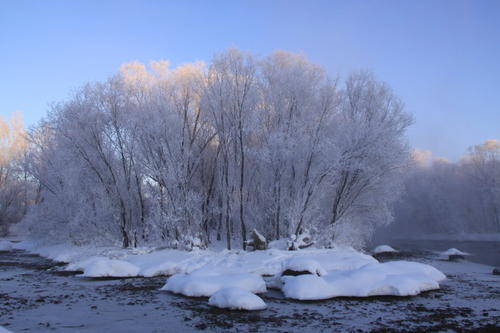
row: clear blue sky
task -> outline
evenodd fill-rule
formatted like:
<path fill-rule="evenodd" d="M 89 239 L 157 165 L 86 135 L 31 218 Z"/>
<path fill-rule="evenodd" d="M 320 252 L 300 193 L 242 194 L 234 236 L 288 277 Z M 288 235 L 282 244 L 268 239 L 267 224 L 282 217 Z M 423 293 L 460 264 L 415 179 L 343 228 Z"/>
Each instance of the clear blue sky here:
<path fill-rule="evenodd" d="M 406 104 L 407 110 L 414 114 L 416 121 L 409 132 L 410 142 L 414 147 L 433 151 L 437 155 L 456 160 L 469 146 L 494 138 L 500 139 L 500 1 L 438 1 L 239 1 L 235 0 L 219 1 L 109 1 L 40 1 L 2 0 L 0 6 L 0 115 L 5 117 L 17 110 L 22 111 L 28 124 L 33 124 L 44 115 L 50 102 L 64 99 L 72 89 L 88 81 L 101 80 L 116 72 L 121 63 L 137 60 L 144 62 L 167 58 L 175 64 L 197 60 L 209 60 L 214 53 L 233 46 L 264 55 L 278 49 L 306 53 L 311 60 L 324 66 L 330 73 L 343 75 L 360 68 L 371 69 L 381 79 L 389 83 Z"/>

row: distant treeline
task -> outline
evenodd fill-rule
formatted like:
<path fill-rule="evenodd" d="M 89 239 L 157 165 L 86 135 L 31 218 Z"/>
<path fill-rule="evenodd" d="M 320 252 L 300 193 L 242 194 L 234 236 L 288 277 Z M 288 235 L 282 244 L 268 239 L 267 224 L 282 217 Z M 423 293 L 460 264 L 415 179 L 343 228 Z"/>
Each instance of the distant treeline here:
<path fill-rule="evenodd" d="M 472 147 L 466 155 L 458 162 L 454 163 L 441 159 L 435 159 L 420 152 L 416 156 L 417 162 L 409 174 L 406 180 L 404 193 L 395 208 L 395 222 L 391 227 L 395 235 L 445 234 L 492 233 L 500 233 L 500 140 L 488 140 L 483 144 Z"/>

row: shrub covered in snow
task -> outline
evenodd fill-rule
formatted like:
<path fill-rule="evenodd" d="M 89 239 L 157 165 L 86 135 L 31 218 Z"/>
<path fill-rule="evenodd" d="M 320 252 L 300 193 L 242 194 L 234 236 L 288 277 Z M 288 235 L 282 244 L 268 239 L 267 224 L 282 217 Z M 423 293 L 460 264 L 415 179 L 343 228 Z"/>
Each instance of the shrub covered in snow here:
<path fill-rule="evenodd" d="M 308 231 L 301 231 L 298 236 L 294 235 L 291 235 L 289 242 L 289 250 L 297 250 L 307 248 L 313 245 L 314 243 L 310 234 Z"/>

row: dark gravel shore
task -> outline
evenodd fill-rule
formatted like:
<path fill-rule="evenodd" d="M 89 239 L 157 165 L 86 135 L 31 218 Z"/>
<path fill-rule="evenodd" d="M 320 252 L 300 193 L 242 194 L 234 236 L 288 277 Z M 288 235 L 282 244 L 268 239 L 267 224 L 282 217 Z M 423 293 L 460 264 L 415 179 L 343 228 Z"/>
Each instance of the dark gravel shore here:
<path fill-rule="evenodd" d="M 500 332 L 500 276 L 491 275 L 491 267 L 462 261 L 458 262 L 437 261 L 425 253 L 409 253 L 406 259 L 429 263 L 443 271 L 449 278 L 442 283 L 442 289 L 411 297 L 339 298 L 318 302 L 296 302 L 282 298 L 281 292 L 271 291 L 261 296 L 269 307 L 265 311 L 251 312 L 228 311 L 209 307 L 206 300 L 190 298 L 170 294 L 157 290 L 165 283 L 166 277 L 92 280 L 77 277 L 75 272 L 63 272 L 61 266 L 49 260 L 20 251 L 0 252 L 0 325 L 14 332 L 43 332 L 47 331 L 70 332 L 180 332 L 198 331 L 269 332 L 367 331 L 378 332 L 439 332 L 443 331 L 474 332 Z"/>

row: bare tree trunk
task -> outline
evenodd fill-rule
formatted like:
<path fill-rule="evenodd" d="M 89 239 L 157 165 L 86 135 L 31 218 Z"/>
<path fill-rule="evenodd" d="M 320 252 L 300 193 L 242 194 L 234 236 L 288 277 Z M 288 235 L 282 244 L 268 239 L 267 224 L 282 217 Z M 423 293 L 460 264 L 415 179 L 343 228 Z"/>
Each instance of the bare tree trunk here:
<path fill-rule="evenodd" d="M 225 217 L 226 233 L 227 249 L 231 251 L 231 237 L 232 231 L 231 233 L 230 214 L 230 203 L 229 182 L 229 177 L 228 173 L 229 163 L 227 155 L 226 154 L 225 159 L 224 178 L 226 202 L 225 203 Z"/>
<path fill-rule="evenodd" d="M 239 186 L 240 201 L 239 210 L 241 227 L 242 241 L 243 249 L 246 250 L 246 225 L 244 219 L 244 192 L 243 194 L 244 189 L 244 185 L 245 163 L 245 159 L 243 143 L 241 124 L 241 119 L 240 122 L 240 132 L 239 136 L 240 148 L 241 163 L 240 170 L 240 188 Z"/>

